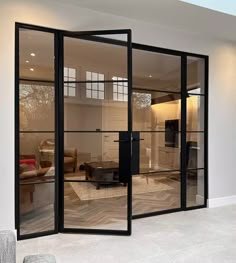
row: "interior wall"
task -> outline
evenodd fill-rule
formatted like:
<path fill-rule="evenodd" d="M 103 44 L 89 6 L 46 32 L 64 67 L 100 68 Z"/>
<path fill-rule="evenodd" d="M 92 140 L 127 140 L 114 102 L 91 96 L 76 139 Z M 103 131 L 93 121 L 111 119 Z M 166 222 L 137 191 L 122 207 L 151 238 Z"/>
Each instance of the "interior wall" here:
<path fill-rule="evenodd" d="M 14 42 L 15 22 L 22 22 L 56 28 L 71 30 L 75 30 L 131 28 L 133 33 L 133 41 L 140 43 L 173 49 L 205 54 L 210 56 L 209 117 L 209 198 L 211 199 L 236 195 L 235 158 L 236 139 L 235 141 L 236 123 L 233 119 L 236 114 L 235 99 L 236 91 L 235 87 L 236 77 L 235 71 L 236 65 L 236 47 L 235 43 L 225 42 L 207 38 L 200 35 L 196 35 L 190 32 L 178 31 L 168 28 L 163 25 L 163 27 L 138 21 L 96 12 L 85 9 L 76 8 L 69 4 L 60 4 L 55 1 L 41 0 L 42 1 L 30 0 L 1 0 L 0 7 L 0 35 L 2 36 L 0 42 L 0 55 L 1 59 L 0 68 L 0 77 L 1 81 L 0 90 L 0 121 L 1 125 L 0 148 L 0 164 L 1 170 L 0 177 L 1 181 L 0 188 L 0 229 L 14 229 L 14 116 Z"/>

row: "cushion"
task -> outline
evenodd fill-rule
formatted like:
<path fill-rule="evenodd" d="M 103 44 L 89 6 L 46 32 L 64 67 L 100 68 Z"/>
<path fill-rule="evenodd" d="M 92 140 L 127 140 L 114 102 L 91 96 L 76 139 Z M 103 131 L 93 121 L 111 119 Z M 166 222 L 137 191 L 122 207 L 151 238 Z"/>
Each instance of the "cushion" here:
<path fill-rule="evenodd" d="M 56 261 L 55 256 L 47 254 L 43 255 L 30 255 L 25 257 L 23 263 L 56 263 Z"/>
<path fill-rule="evenodd" d="M 20 167 L 23 168 L 24 171 L 29 171 L 35 169 L 36 165 L 36 160 L 34 159 L 24 159 L 20 160 Z"/>

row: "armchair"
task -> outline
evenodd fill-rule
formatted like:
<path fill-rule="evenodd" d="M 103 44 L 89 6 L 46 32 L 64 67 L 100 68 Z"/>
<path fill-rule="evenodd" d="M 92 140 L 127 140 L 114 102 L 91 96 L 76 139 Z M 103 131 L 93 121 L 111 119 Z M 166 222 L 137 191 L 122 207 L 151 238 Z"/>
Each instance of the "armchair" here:
<path fill-rule="evenodd" d="M 53 139 L 42 140 L 39 146 L 40 158 L 40 165 L 42 168 L 54 166 L 54 159 L 55 147 L 55 143 Z M 75 148 L 65 148 L 64 151 L 64 171 L 72 170 L 74 172 L 76 171 L 77 165 L 77 149 Z"/>

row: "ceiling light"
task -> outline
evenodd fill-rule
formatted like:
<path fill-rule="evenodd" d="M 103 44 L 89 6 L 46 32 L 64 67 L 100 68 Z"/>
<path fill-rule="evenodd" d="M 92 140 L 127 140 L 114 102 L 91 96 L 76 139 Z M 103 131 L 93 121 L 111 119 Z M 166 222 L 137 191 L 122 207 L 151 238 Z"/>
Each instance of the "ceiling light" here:
<path fill-rule="evenodd" d="M 30 71 L 34 71 L 34 68 L 30 68 Z"/>
<path fill-rule="evenodd" d="M 149 75 L 149 78 L 152 78 L 152 75 Z"/>
<path fill-rule="evenodd" d="M 29 54 L 33 57 L 37 56 L 34 54 L 36 53 L 34 53 Z"/>
<path fill-rule="evenodd" d="M 27 60 L 24 62 L 29 63 L 29 61 Z"/>

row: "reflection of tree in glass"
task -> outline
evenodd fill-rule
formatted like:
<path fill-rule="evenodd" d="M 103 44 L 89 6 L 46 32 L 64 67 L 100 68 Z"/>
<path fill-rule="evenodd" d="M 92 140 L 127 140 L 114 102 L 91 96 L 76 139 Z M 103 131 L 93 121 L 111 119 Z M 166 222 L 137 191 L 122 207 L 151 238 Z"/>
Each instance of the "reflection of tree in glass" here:
<path fill-rule="evenodd" d="M 133 104 L 137 109 L 141 109 L 146 108 L 151 106 L 151 94 L 143 93 L 138 93 L 134 92 L 133 95 Z"/>
<path fill-rule="evenodd" d="M 53 129 L 52 125 L 54 122 L 54 86 L 31 85 L 25 84 L 21 84 L 20 87 L 20 126 L 21 130 L 30 130 L 28 129 L 35 130 L 39 129 L 42 130 L 48 130 L 50 125 Z"/>

